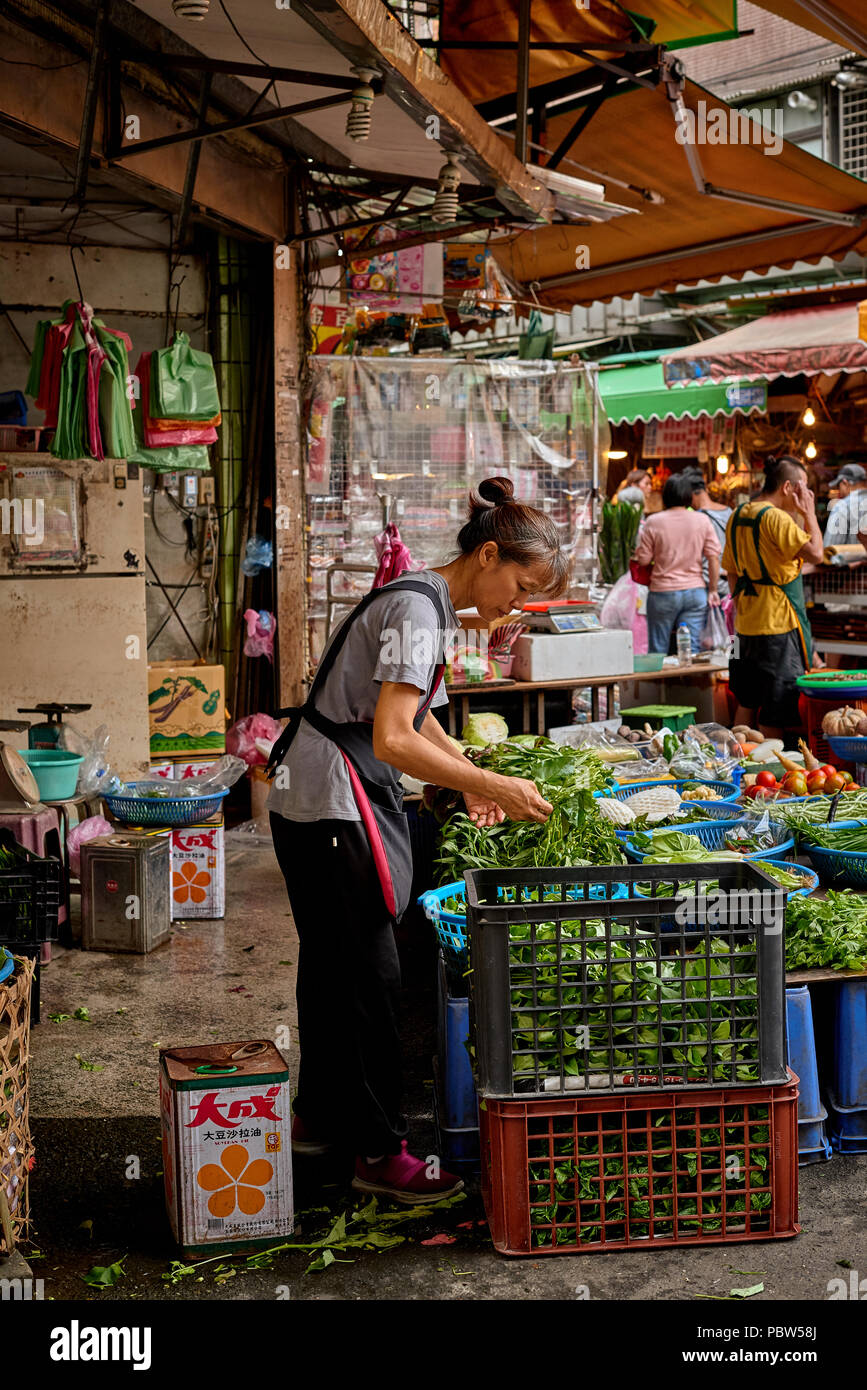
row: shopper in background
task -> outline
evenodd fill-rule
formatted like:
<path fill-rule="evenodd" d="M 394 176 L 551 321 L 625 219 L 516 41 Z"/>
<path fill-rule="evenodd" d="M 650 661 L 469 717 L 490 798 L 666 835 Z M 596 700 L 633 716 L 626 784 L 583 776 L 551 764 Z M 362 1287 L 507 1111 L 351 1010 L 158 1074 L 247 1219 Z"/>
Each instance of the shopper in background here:
<path fill-rule="evenodd" d="M 823 557 L 823 541 L 816 515 L 814 494 L 808 489 L 805 465 L 791 456 L 769 457 L 765 464 L 765 481 L 761 496 L 737 508 L 729 522 L 723 562 L 735 602 L 735 656 L 730 663 L 729 685 L 739 703 L 734 723 L 756 725 L 768 737 L 776 737 L 799 726 L 797 679 L 813 664 L 812 639 L 806 609 L 801 573 L 803 562 L 820 563 Z"/>
<path fill-rule="evenodd" d="M 830 484 L 830 489 L 838 489 L 838 498 L 829 509 L 824 536 L 824 546 L 854 545 L 858 543 L 859 532 L 867 529 L 867 472 L 861 465 L 847 464 L 842 467 L 837 476 Z"/>
<path fill-rule="evenodd" d="M 645 469 L 632 469 L 615 492 L 614 500 L 627 502 L 645 507 L 652 490 L 652 483 L 649 472 Z"/>
<path fill-rule="evenodd" d="M 725 546 L 727 525 L 732 513 L 732 509 L 715 501 L 710 495 L 704 475 L 697 469 L 689 469 L 689 475 L 692 480 L 692 507 L 707 516 L 714 528 L 722 550 Z M 721 574 L 718 586 L 718 592 L 721 599 L 728 596 L 729 590 L 727 579 Z M 706 584 L 708 580 L 708 566 L 706 560 L 703 564 L 703 576 Z"/>
<path fill-rule="evenodd" d="M 691 510 L 694 478 L 681 472 L 670 477 L 664 485 L 662 496 L 663 511 L 644 520 L 634 558 L 640 565 L 652 565 L 647 605 L 648 647 L 650 652 L 668 653 L 672 631 L 683 624 L 689 629 L 693 651 L 699 650 L 708 607 L 719 603 L 718 589 L 721 546 L 711 521 L 699 512 Z M 702 560 L 708 561 L 708 581 L 702 577 Z"/>

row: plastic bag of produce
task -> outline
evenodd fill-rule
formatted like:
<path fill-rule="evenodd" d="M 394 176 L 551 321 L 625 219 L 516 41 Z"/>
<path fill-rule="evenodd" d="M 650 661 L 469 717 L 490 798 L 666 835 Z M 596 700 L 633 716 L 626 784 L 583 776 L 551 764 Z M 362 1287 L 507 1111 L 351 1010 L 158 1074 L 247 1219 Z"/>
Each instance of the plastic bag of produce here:
<path fill-rule="evenodd" d="M 729 634 L 725 618 L 719 606 L 709 606 L 700 641 L 701 650 L 727 652 L 729 647 Z"/>
<path fill-rule="evenodd" d="M 72 875 L 76 878 L 80 876 L 80 853 L 82 844 L 95 838 L 114 834 L 116 827 L 101 816 L 95 816 L 86 819 L 72 828 L 67 835 L 67 846 L 69 865 Z"/>
<path fill-rule="evenodd" d="M 268 758 L 257 745 L 263 740 L 271 746 L 276 741 L 282 731 L 282 727 L 277 721 L 267 714 L 258 713 L 241 719 L 231 726 L 226 735 L 227 752 L 243 760 L 247 766 L 266 765 Z"/>

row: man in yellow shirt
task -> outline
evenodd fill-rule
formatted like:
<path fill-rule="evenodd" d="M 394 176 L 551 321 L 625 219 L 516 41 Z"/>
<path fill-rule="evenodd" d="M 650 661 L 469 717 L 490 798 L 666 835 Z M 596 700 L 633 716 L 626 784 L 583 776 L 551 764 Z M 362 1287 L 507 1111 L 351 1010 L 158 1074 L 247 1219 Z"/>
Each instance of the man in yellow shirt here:
<path fill-rule="evenodd" d="M 765 483 L 759 498 L 739 507 L 728 522 L 722 562 L 735 603 L 735 644 L 728 682 L 739 703 L 734 723 L 757 725 L 767 737 L 777 737 L 800 726 L 797 680 L 812 663 L 812 639 L 805 605 L 801 573 L 803 562 L 820 563 L 823 557 L 823 541 L 804 465 L 792 456 L 770 457 L 765 464 Z"/>

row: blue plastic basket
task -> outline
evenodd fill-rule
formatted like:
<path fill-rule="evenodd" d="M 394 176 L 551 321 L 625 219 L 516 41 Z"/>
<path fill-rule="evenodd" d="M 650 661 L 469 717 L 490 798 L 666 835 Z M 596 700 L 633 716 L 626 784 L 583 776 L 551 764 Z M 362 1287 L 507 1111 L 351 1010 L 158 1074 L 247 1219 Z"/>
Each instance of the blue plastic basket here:
<path fill-rule="evenodd" d="M 827 741 L 833 753 L 838 757 L 846 761 L 858 763 L 867 761 L 867 737 L 857 737 L 835 736 L 825 735 Z"/>
<path fill-rule="evenodd" d="M 802 835 L 801 840 L 802 847 L 818 874 L 823 885 L 846 886 L 859 888 L 867 886 L 867 852 L 826 848 L 811 844 L 806 835 Z M 857 822 L 841 822 L 834 827 L 841 829 L 852 828 Z"/>
<path fill-rule="evenodd" d="M 773 864 L 790 872 L 795 872 L 804 877 L 804 886 L 787 892 L 787 902 L 799 896 L 808 896 L 819 886 L 819 878 L 816 873 L 801 865 L 793 864 L 786 860 L 766 859 L 762 862 L 767 865 Z M 794 1071 L 799 1075 L 798 1069 L 794 1062 L 790 1062 Z"/>
<path fill-rule="evenodd" d="M 787 1060 L 789 1065 L 799 1078 L 798 1133 L 799 1165 L 804 1166 L 811 1163 L 828 1160 L 831 1156 L 831 1148 L 825 1133 L 825 1123 L 827 1112 L 820 1099 L 818 1069 L 811 999 L 808 986 L 804 985 L 786 989 Z"/>
<path fill-rule="evenodd" d="M 718 805 L 720 800 L 724 802 L 735 801 L 739 794 L 738 786 L 734 782 L 691 778 L 668 781 L 648 781 L 619 785 L 615 788 L 604 789 L 599 795 L 612 795 L 623 802 L 639 791 L 662 788 L 672 790 L 681 795 L 685 787 L 703 786 L 718 793 L 718 801 L 706 803 L 690 801 L 688 805 Z"/>
<path fill-rule="evenodd" d="M 458 897 L 465 902 L 466 886 L 465 881 L 457 881 L 426 892 L 418 898 L 418 904 L 435 928 L 440 945 L 444 950 L 454 953 L 464 953 L 467 948 L 466 915 L 444 911 L 441 905 L 447 898 Z M 628 890 L 625 884 L 614 884 L 609 894 L 605 894 L 607 885 L 599 884 L 590 886 L 590 897 L 597 899 L 621 899 L 628 896 Z M 576 900 L 582 895 L 576 890 L 570 890 L 569 896 Z M 560 874 L 564 871 L 558 868 L 552 872 Z"/>
<path fill-rule="evenodd" d="M 106 795 L 104 799 L 109 810 L 117 819 L 129 826 L 147 826 L 174 827 L 200 823 L 209 819 L 219 811 L 224 797 L 228 795 L 228 788 L 207 795 L 172 798 L 149 798 L 119 795 Z M 129 783 L 129 788 L 134 790 L 139 783 Z"/>
<path fill-rule="evenodd" d="M 792 852 L 795 846 L 794 838 L 789 838 L 766 850 L 752 852 L 742 856 L 747 863 L 768 859 L 777 862 L 782 861 L 784 856 Z M 624 839 L 624 851 L 628 859 L 641 864 L 648 853 L 637 849 Z M 711 833 L 718 832 L 719 840 L 714 844 L 707 844 L 707 848 L 722 848 L 725 832 L 721 828 L 721 824 L 701 826 L 701 828 Z M 687 825 L 683 827 L 683 834 L 692 834 L 698 829 L 698 825 Z M 652 836 L 663 833 L 661 828 L 644 832 Z"/>
<path fill-rule="evenodd" d="M 0 946 L 0 982 L 2 982 L 10 976 L 14 970 L 15 964 L 13 957 L 5 947 Z"/>
<path fill-rule="evenodd" d="M 628 846 L 633 835 L 640 833 L 653 835 L 673 830 L 696 836 L 705 847 L 713 849 L 722 848 L 725 837 L 729 830 L 744 823 L 747 817 L 741 816 L 737 818 L 720 818 L 706 822 L 692 822 L 682 825 L 651 827 L 642 832 L 632 830 L 628 827 L 617 828 L 617 834 L 623 843 Z"/>

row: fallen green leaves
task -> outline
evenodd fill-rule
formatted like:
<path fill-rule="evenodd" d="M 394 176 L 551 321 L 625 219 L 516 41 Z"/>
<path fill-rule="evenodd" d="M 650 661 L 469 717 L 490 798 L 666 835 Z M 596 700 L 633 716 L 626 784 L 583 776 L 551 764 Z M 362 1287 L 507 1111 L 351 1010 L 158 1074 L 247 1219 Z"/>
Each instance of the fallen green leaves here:
<path fill-rule="evenodd" d="M 337 1253 L 355 1249 L 382 1252 L 404 1243 L 407 1236 L 394 1233 L 394 1228 L 449 1208 L 465 1200 L 465 1193 L 434 1203 L 414 1206 L 395 1211 L 380 1211 L 376 1196 L 359 1209 L 341 1212 L 322 1236 L 308 1241 L 283 1242 L 247 1256 L 241 1272 L 270 1268 L 276 1255 L 288 1250 L 304 1250 L 315 1253 L 304 1273 L 322 1272 L 334 1263 L 352 1263 L 352 1260 L 339 1260 Z M 198 1274 L 202 1267 L 224 1259 L 222 1254 L 191 1264 L 172 1260 L 169 1270 L 161 1275 L 163 1281 L 173 1286 L 190 1276 Z M 236 1267 L 220 1263 L 215 1272 L 215 1282 L 221 1283 L 238 1271 Z"/>
<path fill-rule="evenodd" d="M 85 1060 L 81 1053 L 75 1053 L 74 1058 L 78 1063 L 80 1069 L 91 1072 L 96 1072 L 101 1071 L 105 1068 L 101 1065 Z"/>
<path fill-rule="evenodd" d="M 123 1276 L 125 1278 L 125 1271 L 122 1266 L 126 1256 L 122 1256 L 120 1260 L 108 1266 L 94 1266 L 86 1275 L 82 1276 L 83 1282 L 90 1287 L 97 1288 L 105 1288 L 115 1286 Z"/>

